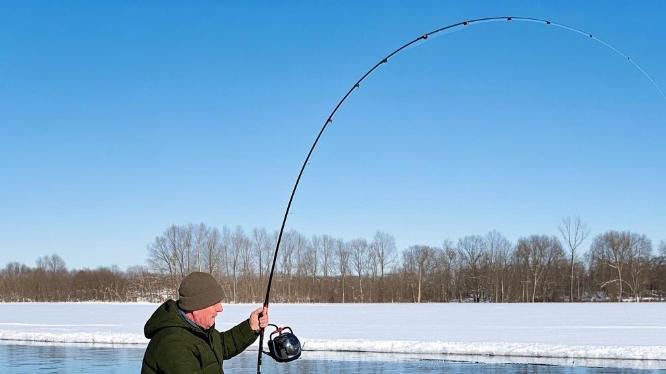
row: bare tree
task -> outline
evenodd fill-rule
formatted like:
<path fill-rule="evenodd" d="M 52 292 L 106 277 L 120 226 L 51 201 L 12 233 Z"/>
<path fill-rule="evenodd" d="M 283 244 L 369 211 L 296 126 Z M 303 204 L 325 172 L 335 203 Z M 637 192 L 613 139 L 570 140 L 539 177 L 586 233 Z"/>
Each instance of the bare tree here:
<path fill-rule="evenodd" d="M 332 274 L 334 266 L 334 261 L 336 244 L 336 240 L 332 237 L 328 235 L 323 235 L 321 238 L 321 252 L 320 250 L 321 268 L 322 274 L 324 278 L 328 278 Z"/>
<path fill-rule="evenodd" d="M 311 246 L 309 240 L 302 234 L 294 230 L 290 230 L 288 239 L 286 244 L 290 247 L 293 258 L 292 263 L 295 267 L 295 273 L 289 277 L 289 295 L 290 299 L 293 291 L 293 296 L 295 300 L 300 301 L 299 297 L 303 294 L 301 288 L 300 279 L 307 279 L 308 271 L 307 257 L 306 254 L 310 246 Z"/>
<path fill-rule="evenodd" d="M 249 266 L 245 261 L 245 254 L 249 252 L 250 242 L 243 229 L 238 225 L 230 239 L 230 246 L 229 250 L 230 254 L 230 262 L 232 277 L 232 292 L 233 302 L 236 303 L 238 294 L 238 283 L 239 273 L 246 270 Z"/>
<path fill-rule="evenodd" d="M 153 270 L 159 273 L 168 275 L 170 285 L 171 293 L 174 294 L 181 279 L 191 272 L 188 266 L 187 268 L 189 254 L 188 250 L 190 245 L 190 236 L 187 227 L 172 225 L 166 229 L 162 235 L 156 237 L 153 243 L 149 244 L 148 248 L 149 256 L 148 262 Z"/>
<path fill-rule="evenodd" d="M 208 230 L 204 245 L 203 265 L 210 274 L 219 276 L 220 259 L 222 251 L 222 238 L 220 232 L 217 228 L 212 228 Z"/>
<path fill-rule="evenodd" d="M 374 236 L 371 246 L 371 249 L 374 253 L 377 259 L 377 264 L 380 277 L 383 278 L 388 267 L 395 261 L 396 247 L 395 238 L 389 234 L 381 231 L 377 231 Z"/>
<path fill-rule="evenodd" d="M 650 240 L 644 235 L 632 233 L 631 236 L 631 249 L 628 266 L 629 274 L 629 286 L 633 294 L 635 301 L 639 302 L 641 298 L 641 293 L 647 283 L 647 273 L 649 270 L 649 265 L 651 258 L 652 245 Z"/>
<path fill-rule="evenodd" d="M 323 243 L 323 237 L 314 235 L 311 239 L 311 243 L 312 249 L 315 255 L 314 258 L 316 260 L 314 264 L 310 264 L 311 268 L 311 273 L 318 275 L 320 274 L 321 268 L 320 269 L 321 264 L 320 255 L 322 251 Z M 312 260 L 312 258 L 309 259 Z"/>
<path fill-rule="evenodd" d="M 449 264 L 450 278 L 450 284 L 449 288 L 453 298 L 463 302 L 463 293 L 467 293 L 464 287 L 463 268 L 463 262 L 456 247 L 450 239 L 445 239 L 442 246 L 446 260 Z"/>
<path fill-rule="evenodd" d="M 191 261 L 192 233 L 192 225 L 184 226 L 171 225 L 164 233 L 162 236 L 165 242 L 166 250 L 173 265 L 174 271 L 178 278 L 177 282 L 191 272 Z"/>
<path fill-rule="evenodd" d="M 181 265 L 181 273 L 183 277 L 196 270 L 196 259 L 194 249 L 194 224 L 189 224 L 186 226 L 179 227 L 178 233 L 179 249 L 179 257 Z"/>
<path fill-rule="evenodd" d="M 318 255 L 321 248 L 321 238 L 317 236 L 313 236 L 307 249 L 303 260 L 306 267 L 306 276 L 311 279 L 311 283 L 309 287 L 307 287 L 307 300 L 311 302 L 314 298 L 314 295 L 316 290 L 318 273 L 319 271 L 319 262 Z"/>
<path fill-rule="evenodd" d="M 659 297 L 663 300 L 666 293 L 666 241 L 662 240 L 659 245 L 658 251 L 658 255 L 652 259 L 652 269 L 651 274 L 653 282 L 653 286 L 655 290 Z"/>
<path fill-rule="evenodd" d="M 416 275 L 417 285 L 416 303 L 420 303 L 422 298 L 422 287 L 427 270 L 431 266 L 435 256 L 435 252 L 433 248 L 425 245 L 415 245 L 410 247 L 403 253 L 404 263 L 408 270 Z"/>
<path fill-rule="evenodd" d="M 482 297 L 481 285 L 482 283 L 482 271 L 483 262 L 486 258 L 487 254 L 486 250 L 487 244 L 482 236 L 476 235 L 472 235 L 459 239 L 457 247 L 459 257 L 465 267 L 465 277 L 469 286 L 472 291 L 472 295 L 475 302 L 480 302 Z"/>
<path fill-rule="evenodd" d="M 53 255 L 48 255 L 40 257 L 36 260 L 36 264 L 38 268 L 46 272 L 51 273 L 57 273 L 67 271 L 65 262 L 60 256 L 56 254 L 51 254 Z"/>
<path fill-rule="evenodd" d="M 201 271 L 204 269 L 203 264 L 204 260 L 203 258 L 206 251 L 206 243 L 210 234 L 208 227 L 204 223 L 200 223 L 200 224 L 192 226 L 192 237 L 193 263 L 192 270 L 196 269 L 197 271 Z"/>
<path fill-rule="evenodd" d="M 505 285 L 510 263 L 512 245 L 510 241 L 497 231 L 491 231 L 486 236 L 485 241 L 490 254 L 491 260 L 492 271 L 494 275 L 494 284 L 495 302 L 504 302 L 505 298 Z"/>
<path fill-rule="evenodd" d="M 563 239 L 569 250 L 571 262 L 570 263 L 571 267 L 570 278 L 570 294 L 569 301 L 573 303 L 574 297 L 574 277 L 575 255 L 578 248 L 587 237 L 589 234 L 589 229 L 585 223 L 578 217 L 572 218 L 566 216 L 558 227 L 558 229 Z"/>
<path fill-rule="evenodd" d="M 600 285 L 602 289 L 612 284 L 616 285 L 618 289 L 617 299 L 620 303 L 623 299 L 623 287 L 627 282 L 624 276 L 625 272 L 625 268 L 628 264 L 632 255 L 633 246 L 632 239 L 632 234 L 629 232 L 608 231 L 597 236 L 593 242 L 591 248 L 591 255 L 594 260 L 599 262 L 614 270 L 615 275 L 609 280 Z"/>
<path fill-rule="evenodd" d="M 295 231 L 292 237 L 292 241 L 294 245 L 295 258 L 296 270 L 296 275 L 299 277 L 307 276 L 308 271 L 308 267 L 306 259 L 306 253 L 311 245 L 309 241 L 305 236 Z"/>
<path fill-rule="evenodd" d="M 294 230 L 288 230 L 283 237 L 279 253 L 279 272 L 286 281 L 287 286 L 285 300 L 290 302 L 292 295 L 295 267 L 298 272 L 298 261 L 294 258 L 297 251 L 301 245 L 302 235 Z"/>
<path fill-rule="evenodd" d="M 226 278 L 231 272 L 231 258 L 233 257 L 231 253 L 232 243 L 232 233 L 229 227 L 225 226 L 222 227 L 222 240 L 221 251 L 219 260 L 220 264 L 220 270 Z M 231 291 L 228 292 L 231 293 Z"/>
<path fill-rule="evenodd" d="M 269 271 L 271 264 L 271 254 L 273 247 L 273 243 L 266 229 L 262 228 L 254 228 L 252 235 L 252 244 L 257 261 L 257 265 L 260 283 L 262 282 L 264 277 Z"/>
<path fill-rule="evenodd" d="M 167 274 L 172 277 L 175 275 L 175 264 L 165 238 L 161 236 L 157 236 L 154 240 L 154 242 L 149 244 L 147 247 L 149 253 L 148 258 L 148 262 L 153 271 L 163 274 Z"/>
<path fill-rule="evenodd" d="M 452 241 L 448 240 L 444 240 L 443 244 L 441 249 L 436 249 L 434 261 L 434 268 L 439 286 L 439 301 L 444 302 L 448 302 L 451 296 L 455 296 L 455 262 L 456 254 L 455 247 Z"/>
<path fill-rule="evenodd" d="M 345 279 L 349 271 L 349 262 L 350 252 L 347 244 L 339 239 L 335 241 L 335 251 L 337 267 L 341 278 L 342 303 L 345 303 Z"/>
<path fill-rule="evenodd" d="M 365 239 L 359 238 L 360 239 L 355 239 L 349 242 L 349 247 L 351 254 L 351 258 L 354 269 L 358 278 L 359 284 L 360 302 L 364 301 L 363 289 L 362 280 L 365 275 L 368 264 L 368 244 Z"/>
<path fill-rule="evenodd" d="M 385 274 L 389 266 L 395 262 L 396 258 L 396 247 L 395 238 L 389 234 L 381 231 L 377 231 L 374 236 L 372 243 L 370 245 L 370 250 L 372 254 L 373 265 L 374 267 L 373 272 L 379 272 L 379 280 L 378 295 L 380 299 L 383 299 L 383 294 L 385 286 L 384 283 Z"/>

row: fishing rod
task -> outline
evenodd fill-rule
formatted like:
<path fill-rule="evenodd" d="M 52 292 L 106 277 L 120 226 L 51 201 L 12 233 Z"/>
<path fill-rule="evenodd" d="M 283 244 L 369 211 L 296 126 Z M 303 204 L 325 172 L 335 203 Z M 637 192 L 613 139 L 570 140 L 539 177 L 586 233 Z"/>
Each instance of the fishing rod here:
<path fill-rule="evenodd" d="M 553 27 L 576 33 L 601 44 L 632 64 L 655 87 L 662 97 L 666 100 L 666 95 L 649 74 L 636 62 L 627 55 L 609 43 L 588 32 L 573 27 L 543 19 L 528 17 L 500 16 L 471 19 L 448 25 L 423 34 L 397 48 L 380 60 L 358 79 L 338 102 L 324 123 L 311 146 L 301 167 L 291 192 L 282 222 L 276 244 L 264 302 L 264 308 L 269 306 L 271 288 L 277 257 L 287 220 L 293 200 L 304 171 L 321 137 L 326 129 L 333 121 L 333 117 L 351 94 L 360 88 L 360 84 L 377 69 L 403 50 L 420 42 L 424 42 L 431 36 L 447 30 L 466 27 L 475 24 L 495 22 L 530 22 Z M 260 332 L 259 350 L 257 364 L 257 374 L 261 373 L 262 356 L 263 350 L 264 331 L 263 328 Z M 297 356 L 295 350 L 290 358 L 300 356 L 300 344 L 299 342 Z M 272 354 L 273 348 L 272 339 L 268 344 Z"/>

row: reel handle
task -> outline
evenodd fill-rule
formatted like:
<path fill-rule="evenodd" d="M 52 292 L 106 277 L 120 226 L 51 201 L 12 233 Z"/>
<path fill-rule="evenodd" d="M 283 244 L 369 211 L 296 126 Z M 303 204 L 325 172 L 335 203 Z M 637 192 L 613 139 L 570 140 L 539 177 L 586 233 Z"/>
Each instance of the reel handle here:
<path fill-rule="evenodd" d="M 269 339 L 272 340 L 274 335 L 276 334 L 280 335 L 283 331 L 287 330 L 291 333 L 293 334 L 293 331 L 289 326 L 279 327 L 278 326 L 273 324 L 269 324 L 269 326 L 275 327 L 275 330 L 269 335 Z"/>

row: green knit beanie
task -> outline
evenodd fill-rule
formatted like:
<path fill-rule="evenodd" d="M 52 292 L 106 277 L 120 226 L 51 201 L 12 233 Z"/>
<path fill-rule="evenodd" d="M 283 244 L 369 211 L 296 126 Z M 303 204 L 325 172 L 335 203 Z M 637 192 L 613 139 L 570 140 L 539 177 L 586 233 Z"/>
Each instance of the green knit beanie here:
<path fill-rule="evenodd" d="M 179 293 L 178 307 L 186 311 L 200 310 L 220 302 L 223 298 L 223 291 L 221 286 L 210 274 L 202 272 L 192 272 L 182 280 L 178 291 Z"/>

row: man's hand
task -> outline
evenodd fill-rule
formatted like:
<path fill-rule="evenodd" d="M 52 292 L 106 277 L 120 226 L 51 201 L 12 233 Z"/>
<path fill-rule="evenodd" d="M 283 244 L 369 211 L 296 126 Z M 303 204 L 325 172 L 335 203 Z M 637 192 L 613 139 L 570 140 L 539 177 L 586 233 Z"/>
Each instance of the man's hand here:
<path fill-rule="evenodd" d="M 251 329 L 256 332 L 258 332 L 269 324 L 268 307 L 262 307 L 253 311 L 250 316 L 249 320 Z"/>

